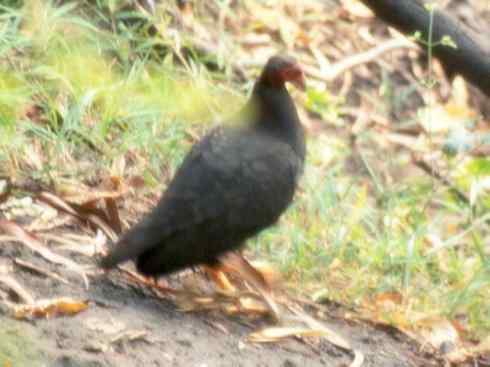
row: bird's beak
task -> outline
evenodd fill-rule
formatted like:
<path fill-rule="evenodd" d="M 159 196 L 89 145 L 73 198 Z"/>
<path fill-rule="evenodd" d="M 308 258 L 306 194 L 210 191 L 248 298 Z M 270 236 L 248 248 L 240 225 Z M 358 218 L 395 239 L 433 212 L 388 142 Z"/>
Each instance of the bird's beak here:
<path fill-rule="evenodd" d="M 299 89 L 303 91 L 307 90 L 306 89 L 306 85 L 304 75 L 302 71 L 301 74 L 297 77 L 291 80 L 291 83 Z"/>
<path fill-rule="evenodd" d="M 297 65 L 284 69 L 283 74 L 283 80 L 288 81 L 299 89 L 305 92 L 306 86 L 303 70 Z"/>

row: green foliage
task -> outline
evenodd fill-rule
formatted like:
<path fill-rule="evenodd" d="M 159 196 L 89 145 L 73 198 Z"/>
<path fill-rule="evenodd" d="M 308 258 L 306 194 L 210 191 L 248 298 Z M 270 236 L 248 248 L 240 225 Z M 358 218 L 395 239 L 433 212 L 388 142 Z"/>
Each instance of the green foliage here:
<path fill-rule="evenodd" d="M 327 91 L 323 91 L 312 89 L 308 89 L 307 94 L 307 99 L 306 106 L 309 110 L 314 111 L 321 115 L 325 119 L 329 121 L 336 122 L 339 118 L 339 106 L 341 102 L 338 98 L 333 96 Z"/>

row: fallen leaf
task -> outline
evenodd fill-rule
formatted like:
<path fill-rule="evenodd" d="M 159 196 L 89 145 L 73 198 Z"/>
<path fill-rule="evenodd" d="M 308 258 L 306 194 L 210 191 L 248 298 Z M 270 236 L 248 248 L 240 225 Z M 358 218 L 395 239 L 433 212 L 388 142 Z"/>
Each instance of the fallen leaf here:
<path fill-rule="evenodd" d="M 145 185 L 145 180 L 142 176 L 138 175 L 134 175 L 130 177 L 127 182 L 127 185 L 134 189 L 140 189 L 144 187 Z"/>
<path fill-rule="evenodd" d="M 251 333 L 248 337 L 249 342 L 258 342 L 262 343 L 271 342 L 276 342 L 287 337 L 298 336 L 312 337 L 313 336 L 324 336 L 324 331 L 316 329 L 312 329 L 308 327 L 296 326 L 286 326 L 284 327 L 272 327 L 266 328 L 256 332 Z"/>
<path fill-rule="evenodd" d="M 268 312 L 268 311 L 267 307 L 264 307 L 264 304 L 258 300 L 254 298 L 248 297 L 243 297 L 239 299 L 240 307 L 247 312 L 252 313 L 264 314 Z"/>
<path fill-rule="evenodd" d="M 395 309 L 398 305 L 402 304 L 403 298 L 400 292 L 392 291 L 390 292 L 384 292 L 376 294 L 373 299 L 375 307 L 379 309 L 380 307 L 386 311 L 390 311 Z"/>
<path fill-rule="evenodd" d="M 20 218 L 24 221 L 28 218 L 35 218 L 35 221 L 40 222 L 48 222 L 57 217 L 58 213 L 51 207 L 41 204 L 35 203 L 29 195 L 24 197 L 18 198 L 13 197 L 9 200 L 4 202 L 0 206 L 1 211 L 7 219 L 12 220 L 15 218 Z"/>
<path fill-rule="evenodd" d="M 329 342 L 345 350 L 350 351 L 352 350 L 350 343 L 340 335 L 327 327 L 321 322 L 316 320 L 304 312 L 298 309 L 299 308 L 294 308 L 293 311 L 298 316 L 300 320 L 306 324 L 310 329 L 317 330 L 322 332 L 322 336 L 326 338 Z"/>
<path fill-rule="evenodd" d="M 272 285 L 277 285 L 281 280 L 281 275 L 279 271 L 275 268 L 274 268 L 272 264 L 266 261 L 262 260 L 254 260 L 249 262 L 252 267 L 261 274 L 262 278 L 265 280 L 266 284 Z M 278 287 L 274 286 L 275 290 Z"/>
<path fill-rule="evenodd" d="M 57 190 L 57 195 L 63 200 L 71 204 L 76 204 L 82 206 L 88 203 L 95 202 L 102 199 L 111 198 L 115 199 L 121 197 L 126 191 L 123 186 L 118 180 L 117 178 L 111 178 L 110 183 L 106 183 L 105 186 L 108 189 L 98 190 L 92 189 L 82 184 L 73 182 L 60 184 Z"/>
<path fill-rule="evenodd" d="M 270 287 L 262 273 L 261 273 L 250 264 L 243 256 L 238 254 L 239 253 L 231 252 L 220 257 L 220 261 L 224 270 L 229 272 L 233 272 L 241 276 L 244 280 L 248 281 L 255 286 L 267 290 L 271 289 Z"/>
<path fill-rule="evenodd" d="M 352 16 L 360 18 L 373 18 L 374 15 L 372 11 L 365 5 L 360 1 L 358 0 L 343 0 L 341 1 L 343 9 L 352 15 Z"/>
<path fill-rule="evenodd" d="M 445 344 L 449 343 L 455 346 L 461 345 L 461 341 L 459 333 L 456 327 L 448 320 L 444 318 L 432 317 L 417 321 L 418 332 L 417 333 L 422 336 L 424 341 L 428 343 L 438 350 Z"/>
<path fill-rule="evenodd" d="M 68 316 L 75 315 L 87 309 L 88 305 L 88 301 L 80 301 L 69 298 L 57 298 L 59 299 L 39 300 L 31 304 L 15 307 L 15 318 L 20 319 L 50 318 L 60 316 Z"/>
<path fill-rule="evenodd" d="M 361 367 L 365 359 L 363 353 L 357 350 L 354 350 L 354 359 L 350 365 L 348 366 L 351 367 Z"/>
<path fill-rule="evenodd" d="M 117 235 L 115 233 L 104 220 L 95 215 L 90 214 L 88 215 L 81 213 L 76 210 L 62 199 L 54 194 L 49 192 L 41 192 L 37 198 L 59 210 L 60 210 L 68 214 L 70 214 L 83 221 L 87 220 L 97 227 L 101 229 L 110 239 L 114 241 L 117 239 Z"/>

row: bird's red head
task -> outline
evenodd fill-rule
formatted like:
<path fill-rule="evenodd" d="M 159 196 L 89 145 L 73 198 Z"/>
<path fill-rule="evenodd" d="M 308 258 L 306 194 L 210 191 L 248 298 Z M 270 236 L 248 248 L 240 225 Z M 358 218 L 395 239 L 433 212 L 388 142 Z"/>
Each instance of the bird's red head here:
<path fill-rule="evenodd" d="M 303 72 L 297 61 L 293 58 L 288 56 L 281 55 L 279 56 L 274 56 L 269 59 L 262 73 L 260 80 L 265 83 L 274 87 L 282 87 L 286 82 L 290 82 L 303 91 L 305 88 L 305 81 Z"/>

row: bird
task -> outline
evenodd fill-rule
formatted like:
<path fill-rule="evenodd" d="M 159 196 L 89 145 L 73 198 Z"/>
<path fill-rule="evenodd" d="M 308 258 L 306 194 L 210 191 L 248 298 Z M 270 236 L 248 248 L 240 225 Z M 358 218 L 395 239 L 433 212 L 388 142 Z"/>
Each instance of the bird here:
<path fill-rule="evenodd" d="M 305 162 L 305 133 L 300 121 L 295 104 L 286 87 L 288 82 L 304 91 L 305 87 L 304 74 L 298 62 L 292 57 L 285 55 L 276 55 L 269 58 L 254 85 L 250 96 L 245 105 L 230 122 L 214 128 L 191 148 L 155 207 L 142 220 L 127 231 L 99 262 L 102 268 L 108 270 L 125 261 L 134 260 L 138 272 L 149 277 L 158 277 L 200 265 L 212 267 L 219 265 L 220 256 L 243 247 L 246 240 L 275 223 L 292 202 Z"/>

